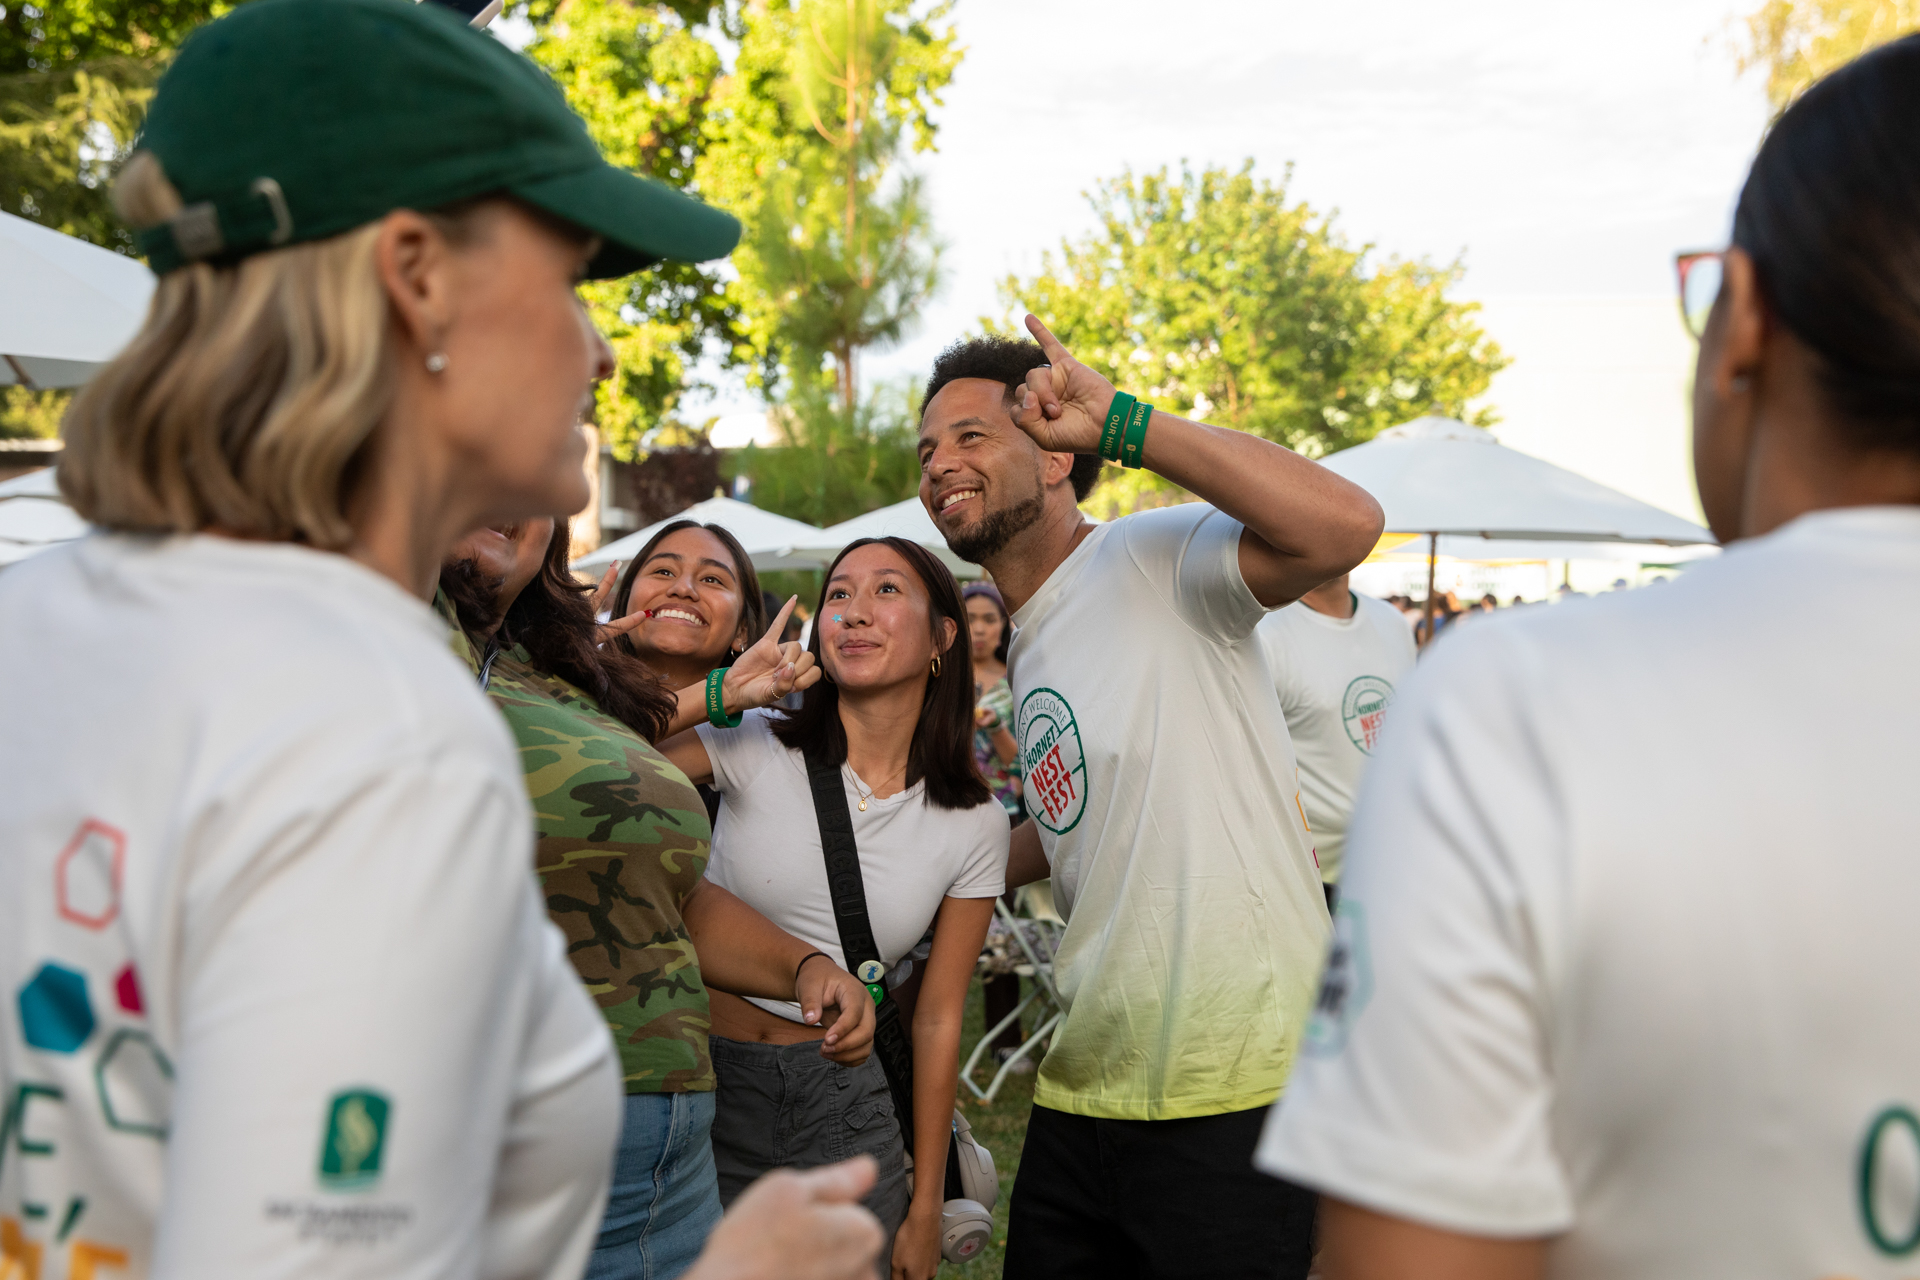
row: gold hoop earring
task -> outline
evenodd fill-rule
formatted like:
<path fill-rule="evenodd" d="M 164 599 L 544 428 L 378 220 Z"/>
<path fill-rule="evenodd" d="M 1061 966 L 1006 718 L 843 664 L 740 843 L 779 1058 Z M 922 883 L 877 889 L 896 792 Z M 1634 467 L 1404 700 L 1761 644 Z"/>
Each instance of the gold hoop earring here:
<path fill-rule="evenodd" d="M 930 662 L 930 669 L 931 675 L 936 677 L 940 674 L 941 668 L 941 661 L 940 656 L 936 654 L 932 658 Z"/>

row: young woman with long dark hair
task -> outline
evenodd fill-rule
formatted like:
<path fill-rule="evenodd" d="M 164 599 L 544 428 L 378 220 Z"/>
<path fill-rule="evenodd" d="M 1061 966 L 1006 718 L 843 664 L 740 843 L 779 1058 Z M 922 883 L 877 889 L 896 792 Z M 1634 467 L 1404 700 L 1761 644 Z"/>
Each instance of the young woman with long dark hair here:
<path fill-rule="evenodd" d="M 731 532 L 718 525 L 680 519 L 666 524 L 628 563 L 613 594 L 614 616 L 627 622 L 627 628 L 614 644 L 641 660 L 673 689 L 702 681 L 713 668 L 727 666 L 767 630 L 768 623 L 759 580 L 748 553 Z"/>
<path fill-rule="evenodd" d="M 683 716 L 680 699 L 638 659 L 601 639 L 584 586 L 568 570 L 568 523 L 544 518 L 477 530 L 457 544 L 439 582 L 459 621 L 456 644 L 515 737 L 536 819 L 535 865 L 549 916 L 567 938 L 569 955 L 614 1036 L 624 1078 L 625 1112 L 607 1211 L 587 1273 L 589 1280 L 667 1280 L 690 1267 L 721 1212 L 709 1136 L 714 1110 L 707 988 L 797 1001 L 805 1019 L 825 1032 L 818 1051 L 850 1065 L 866 1058 L 873 1021 L 868 992 L 851 976 L 702 876 L 711 840 L 707 811 L 686 777 L 649 744 Z M 736 663 L 727 701 L 732 709 L 764 705 L 819 674 L 769 635 Z"/>
<path fill-rule="evenodd" d="M 610 646 L 636 658 L 671 688 L 697 687 L 714 668 L 729 667 L 769 627 L 761 587 L 749 555 L 733 534 L 720 525 L 679 519 L 662 527 L 628 563 L 612 593 L 614 626 L 621 630 Z M 718 815 L 719 795 L 704 783 L 698 787 L 710 819 Z"/>
<path fill-rule="evenodd" d="M 845 1153 L 867 1152 L 880 1161 L 881 1177 L 867 1203 L 892 1233 L 891 1273 L 902 1280 L 926 1280 L 938 1269 L 945 1168 L 965 995 L 1004 876 L 1009 827 L 971 759 L 974 694 L 959 591 L 949 572 L 926 550 L 901 538 L 859 540 L 841 552 L 827 572 L 810 646 L 826 674 L 795 711 L 750 712 L 738 728 L 705 727 L 664 744 L 662 750 L 693 779 L 711 780 L 723 798 L 708 877 L 845 966 L 803 752 L 815 752 L 838 767 L 855 838 L 871 925 L 883 964 L 893 966 L 933 927 L 932 947 L 912 1022 L 913 1116 L 897 1118 L 878 1056 L 852 1070 L 822 1059 L 808 1047 L 821 1033 L 790 1003 L 713 994 L 713 1055 L 720 1086 L 713 1141 L 724 1201 L 769 1167 L 820 1165 Z M 913 1124 L 916 1175 L 908 1194 L 899 1126 Z"/>

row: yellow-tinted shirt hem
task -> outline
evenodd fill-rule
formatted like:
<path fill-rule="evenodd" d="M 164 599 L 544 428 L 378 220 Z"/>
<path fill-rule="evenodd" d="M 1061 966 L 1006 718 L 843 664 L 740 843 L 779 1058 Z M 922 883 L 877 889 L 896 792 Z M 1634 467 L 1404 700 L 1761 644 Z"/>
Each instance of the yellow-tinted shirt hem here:
<path fill-rule="evenodd" d="M 1099 1119 L 1144 1120 L 1169 1120 L 1226 1114 L 1268 1106 L 1280 1096 L 1284 1082 L 1282 1078 L 1221 1094 L 1146 1099 L 1134 1098 L 1121 1099 L 1084 1094 L 1049 1086 L 1042 1067 L 1043 1078 L 1037 1083 L 1033 1099 L 1034 1104 L 1065 1113 Z"/>

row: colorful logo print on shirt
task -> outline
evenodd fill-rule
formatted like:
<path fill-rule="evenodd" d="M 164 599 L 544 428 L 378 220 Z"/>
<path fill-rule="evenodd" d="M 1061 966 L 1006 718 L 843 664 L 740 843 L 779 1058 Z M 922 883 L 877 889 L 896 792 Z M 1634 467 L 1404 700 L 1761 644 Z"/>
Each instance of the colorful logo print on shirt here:
<path fill-rule="evenodd" d="M 1920 1119 L 1908 1106 L 1893 1104 L 1878 1112 L 1864 1134 L 1857 1163 L 1857 1198 L 1866 1233 L 1877 1251 L 1888 1257 L 1905 1258 L 1920 1250 L 1920 1205 L 1916 1205 L 1913 1171 L 1920 1162 Z"/>
<path fill-rule="evenodd" d="M 1080 733 L 1073 712 L 1064 697 L 1052 689 L 1036 688 L 1022 701 L 1017 720 L 1017 732 L 1025 781 L 1025 798 L 1029 812 L 1040 826 L 1057 835 L 1072 830 L 1084 813 L 1087 795 L 1087 772 Z"/>
<path fill-rule="evenodd" d="M 1343 724 L 1353 746 L 1370 756 L 1376 744 L 1386 711 L 1393 698 L 1393 687 L 1387 680 L 1374 676 L 1361 676 L 1351 681 L 1343 696 L 1341 710 Z"/>
<path fill-rule="evenodd" d="M 379 1177 L 390 1110 L 389 1100 L 369 1089 L 351 1089 L 336 1094 L 329 1103 L 318 1172 L 322 1187 L 337 1191 L 362 1189 L 373 1184 Z"/>

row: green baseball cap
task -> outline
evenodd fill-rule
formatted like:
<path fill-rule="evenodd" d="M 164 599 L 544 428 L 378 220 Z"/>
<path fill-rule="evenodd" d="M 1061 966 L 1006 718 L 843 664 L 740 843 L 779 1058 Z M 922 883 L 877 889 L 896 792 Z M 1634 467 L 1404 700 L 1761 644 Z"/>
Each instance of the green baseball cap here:
<path fill-rule="evenodd" d="M 589 267 L 590 278 L 619 277 L 666 259 L 697 262 L 725 256 L 737 243 L 741 225 L 724 211 L 608 163 L 553 81 L 537 66 L 439 5 L 399 0 L 255 0 L 195 31 L 160 82 L 137 145 L 153 153 L 184 202 L 173 220 L 137 233 L 137 243 L 158 275 L 195 260 L 230 262 L 267 249 L 341 234 L 400 208 L 427 209 L 502 191 L 602 237 L 603 247 Z"/>

